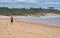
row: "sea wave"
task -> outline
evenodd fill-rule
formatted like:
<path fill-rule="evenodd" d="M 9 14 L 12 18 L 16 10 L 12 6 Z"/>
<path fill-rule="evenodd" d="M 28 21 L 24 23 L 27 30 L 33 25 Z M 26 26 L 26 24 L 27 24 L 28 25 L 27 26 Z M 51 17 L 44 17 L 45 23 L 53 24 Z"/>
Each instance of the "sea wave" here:
<path fill-rule="evenodd" d="M 29 17 L 19 18 L 16 20 L 21 21 L 28 22 L 32 22 L 43 23 L 56 26 L 60 26 L 60 16 L 42 16 L 40 17 Z"/>

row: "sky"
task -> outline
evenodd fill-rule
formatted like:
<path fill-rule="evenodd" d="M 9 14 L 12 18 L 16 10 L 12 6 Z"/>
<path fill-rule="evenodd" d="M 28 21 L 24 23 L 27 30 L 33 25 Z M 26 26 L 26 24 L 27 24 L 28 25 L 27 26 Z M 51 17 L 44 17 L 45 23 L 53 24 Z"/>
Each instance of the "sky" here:
<path fill-rule="evenodd" d="M 60 9 L 60 0 L 0 0 L 0 7 L 10 7 L 15 8 L 13 7 L 17 8 L 28 7 L 28 8 L 31 7 L 40 7 L 44 8 L 51 7 L 55 7 L 56 9 Z"/>

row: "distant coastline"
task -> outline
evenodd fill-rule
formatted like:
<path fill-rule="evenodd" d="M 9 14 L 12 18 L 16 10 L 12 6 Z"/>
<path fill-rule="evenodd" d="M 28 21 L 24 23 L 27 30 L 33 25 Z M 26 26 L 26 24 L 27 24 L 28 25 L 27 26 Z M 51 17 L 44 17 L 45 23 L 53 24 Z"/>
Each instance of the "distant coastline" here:
<path fill-rule="evenodd" d="M 31 9 L 25 8 L 12 8 L 4 7 L 0 7 L 0 15 L 11 16 L 11 15 L 18 16 L 53 16 L 60 15 L 60 10 L 54 8 L 54 7 L 42 8 L 43 7 L 37 8 L 29 8 Z"/>

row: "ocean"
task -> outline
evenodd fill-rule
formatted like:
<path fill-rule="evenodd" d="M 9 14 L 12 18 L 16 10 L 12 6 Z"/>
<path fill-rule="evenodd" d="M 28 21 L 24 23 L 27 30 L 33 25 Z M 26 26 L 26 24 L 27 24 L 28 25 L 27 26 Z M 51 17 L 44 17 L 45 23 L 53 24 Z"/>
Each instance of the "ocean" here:
<path fill-rule="evenodd" d="M 21 21 L 27 22 L 31 22 L 42 23 L 47 24 L 51 26 L 59 26 L 60 28 L 60 16 L 42 16 L 38 17 L 28 17 L 20 18 L 16 18 L 16 20 Z"/>

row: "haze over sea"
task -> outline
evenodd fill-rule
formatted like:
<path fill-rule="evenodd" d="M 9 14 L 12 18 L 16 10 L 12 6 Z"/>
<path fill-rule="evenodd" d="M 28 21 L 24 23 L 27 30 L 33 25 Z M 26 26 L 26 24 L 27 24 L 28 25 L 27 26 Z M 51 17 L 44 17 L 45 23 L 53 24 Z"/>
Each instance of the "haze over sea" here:
<path fill-rule="evenodd" d="M 18 21 L 30 22 L 42 23 L 47 24 L 51 26 L 51 25 L 54 26 L 59 26 L 60 28 L 60 16 L 42 16 L 38 17 L 27 17 L 21 18 L 17 18 Z"/>

